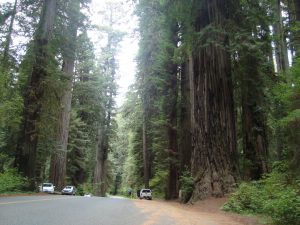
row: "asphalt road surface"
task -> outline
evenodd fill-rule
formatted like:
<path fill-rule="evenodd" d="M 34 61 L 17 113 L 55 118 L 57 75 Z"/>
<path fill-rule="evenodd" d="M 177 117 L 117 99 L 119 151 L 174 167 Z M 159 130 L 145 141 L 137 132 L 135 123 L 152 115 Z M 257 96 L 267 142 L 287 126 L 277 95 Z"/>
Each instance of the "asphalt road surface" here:
<path fill-rule="evenodd" d="M 109 198 L 89 197 L 49 195 L 43 196 L 17 197 L 8 197 L 0 198 L 0 225 L 144 225 L 148 215 L 136 207 L 132 201 L 125 199 Z M 161 225 L 165 225 L 165 221 L 161 221 Z"/>

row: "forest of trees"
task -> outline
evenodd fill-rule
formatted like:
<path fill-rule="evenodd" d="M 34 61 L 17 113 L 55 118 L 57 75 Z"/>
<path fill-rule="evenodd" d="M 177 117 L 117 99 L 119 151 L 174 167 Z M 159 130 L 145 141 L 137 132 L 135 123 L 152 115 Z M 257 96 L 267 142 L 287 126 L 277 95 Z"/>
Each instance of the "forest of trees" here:
<path fill-rule="evenodd" d="M 33 190 L 43 181 L 52 181 L 59 190 L 67 183 L 90 190 L 98 196 L 122 193 L 128 189 L 153 188 L 155 195 L 168 199 L 176 199 L 180 194 L 182 202 L 192 202 L 209 197 L 222 197 L 234 191 L 242 182 L 260 181 L 278 175 L 276 182 L 295 191 L 299 200 L 300 141 L 300 2 L 296 0 L 164 0 L 110 1 L 99 14 L 99 24 L 91 24 L 90 0 L 15 0 L 15 2 L 0 4 L 0 61 L 0 173 L 24 177 L 28 183 L 22 188 Z M 135 5 L 134 13 L 138 20 L 139 51 L 136 57 L 137 67 L 135 83 L 131 85 L 123 105 L 117 109 L 115 102 L 117 92 L 118 62 L 117 57 L 124 34 L 118 28 L 122 19 L 122 4 Z M 98 35 L 101 40 L 96 42 L 91 41 L 90 32 Z"/>

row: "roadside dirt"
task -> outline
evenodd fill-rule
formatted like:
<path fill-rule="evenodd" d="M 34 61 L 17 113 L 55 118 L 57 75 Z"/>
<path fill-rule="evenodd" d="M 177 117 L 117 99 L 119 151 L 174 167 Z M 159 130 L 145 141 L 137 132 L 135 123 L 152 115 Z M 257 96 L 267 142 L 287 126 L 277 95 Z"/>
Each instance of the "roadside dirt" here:
<path fill-rule="evenodd" d="M 143 225 L 164 225 L 168 224 L 181 225 L 259 225 L 260 223 L 254 218 L 243 216 L 237 214 L 229 213 L 225 212 L 220 209 L 222 205 L 226 202 L 226 198 L 220 198 L 218 199 L 212 198 L 202 201 L 198 202 L 192 205 L 187 205 L 183 204 L 173 201 L 159 201 L 135 200 L 135 205 L 139 208 L 144 212 L 148 219 Z M 161 221 L 174 221 L 168 223 Z"/>
<path fill-rule="evenodd" d="M 12 197 L 27 196 L 39 196 L 50 195 L 46 193 L 42 193 L 40 192 L 38 193 L 33 193 L 27 194 L 29 193 L 14 194 L 0 194 L 1 199 L 3 197 Z"/>

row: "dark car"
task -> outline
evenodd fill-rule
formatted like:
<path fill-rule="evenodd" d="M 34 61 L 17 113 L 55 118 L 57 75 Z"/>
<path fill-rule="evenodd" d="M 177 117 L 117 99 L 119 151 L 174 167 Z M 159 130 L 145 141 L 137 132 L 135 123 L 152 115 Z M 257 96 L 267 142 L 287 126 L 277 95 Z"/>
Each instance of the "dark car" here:
<path fill-rule="evenodd" d="M 76 188 L 73 186 L 67 186 L 60 192 L 64 195 L 76 195 Z"/>

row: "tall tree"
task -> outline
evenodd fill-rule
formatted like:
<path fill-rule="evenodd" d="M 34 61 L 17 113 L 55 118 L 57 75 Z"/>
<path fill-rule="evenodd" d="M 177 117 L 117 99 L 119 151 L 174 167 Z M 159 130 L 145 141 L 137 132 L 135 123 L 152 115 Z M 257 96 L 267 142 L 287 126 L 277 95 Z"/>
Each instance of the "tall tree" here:
<path fill-rule="evenodd" d="M 116 80 L 118 65 L 116 57 L 119 44 L 122 39 L 123 34 L 116 29 L 116 25 L 119 21 L 121 11 L 120 4 L 116 3 L 107 3 L 106 8 L 106 15 L 104 15 L 104 23 L 106 23 L 107 27 L 102 27 L 105 32 L 107 40 L 106 46 L 102 50 L 102 58 L 100 59 L 100 63 L 99 68 L 104 80 L 104 91 L 103 89 L 104 102 L 102 110 L 98 124 L 98 128 L 96 150 L 96 164 L 94 170 L 93 184 L 94 186 L 95 194 L 99 196 L 105 196 L 108 187 L 107 182 L 108 169 L 107 171 L 109 145 L 110 137 L 112 130 L 112 126 L 114 111 L 114 98 L 116 95 Z"/>
<path fill-rule="evenodd" d="M 60 104 L 59 115 L 57 123 L 58 129 L 57 127 L 56 147 L 52 154 L 51 159 L 50 175 L 50 179 L 59 190 L 61 190 L 65 184 L 66 171 L 67 151 L 68 140 L 69 130 L 69 125 L 71 109 L 72 91 L 72 85 L 74 72 L 75 58 L 77 36 L 77 32 L 80 20 L 80 0 L 76 0 L 74 1 L 68 1 L 65 6 L 66 8 L 66 22 L 64 30 L 65 30 L 65 40 L 63 40 L 62 53 L 63 58 L 62 73 L 61 79 L 64 84 L 64 89 L 60 97 Z"/>
<path fill-rule="evenodd" d="M 273 70 L 267 69 L 272 66 L 273 57 L 271 56 L 270 35 L 268 24 L 272 22 L 267 17 L 267 9 L 259 4 L 259 1 L 252 1 L 251 3 L 245 2 L 241 3 L 239 8 L 243 8 L 236 15 L 235 19 L 240 36 L 236 37 L 232 37 L 232 45 L 234 45 L 236 54 L 235 57 L 234 69 L 236 73 L 236 82 L 240 89 L 237 93 L 240 93 L 241 111 L 241 120 L 242 138 L 243 146 L 241 155 L 243 160 L 242 167 L 243 178 L 246 180 L 257 180 L 261 178 L 264 173 L 268 172 L 268 152 L 267 129 L 267 118 L 265 112 L 266 99 L 265 98 L 265 86 L 267 75 L 272 75 Z M 260 13 L 260 17 L 253 16 L 255 11 Z"/>
<path fill-rule="evenodd" d="M 31 73 L 28 78 L 26 92 L 24 98 L 24 125 L 18 145 L 21 155 L 18 160 L 20 169 L 26 176 L 34 181 L 36 172 L 36 161 L 37 147 L 39 135 L 39 122 L 42 104 L 42 99 L 44 95 L 44 89 L 45 81 L 48 75 L 47 65 L 49 65 L 50 57 L 48 48 L 49 42 L 52 36 L 52 33 L 56 16 L 56 10 L 57 0 L 44 0 L 43 6 L 38 27 L 35 34 L 33 50 L 34 54 L 34 61 L 33 61 Z M 31 185 L 35 185 L 33 181 Z"/>
<path fill-rule="evenodd" d="M 193 22 L 195 32 L 200 32 L 201 35 L 198 41 L 198 46 L 192 53 L 190 77 L 191 85 L 192 122 L 193 126 L 192 137 L 193 152 L 192 153 L 192 175 L 195 180 L 195 188 L 191 200 L 193 201 L 210 196 L 220 197 L 232 190 L 232 186 L 236 183 L 238 177 L 236 155 L 236 139 L 234 109 L 232 81 L 230 59 L 229 53 L 226 49 L 229 43 L 224 28 L 230 12 L 235 9 L 233 5 L 236 1 L 204 0 L 203 2 L 195 1 L 193 6 L 195 10 L 195 19 Z"/>

